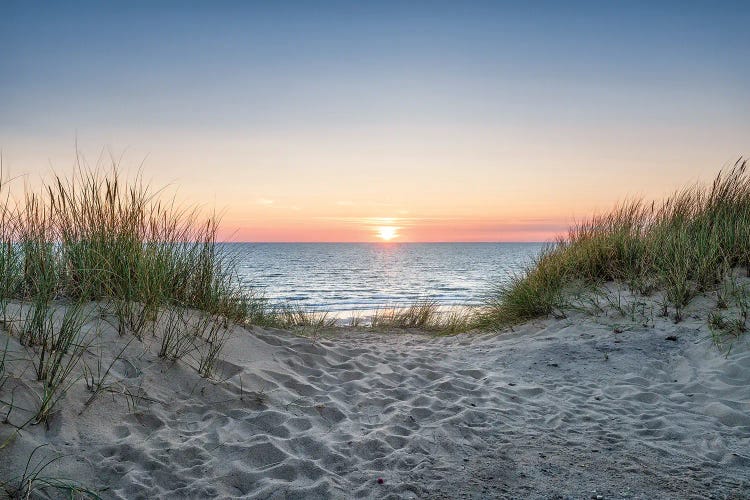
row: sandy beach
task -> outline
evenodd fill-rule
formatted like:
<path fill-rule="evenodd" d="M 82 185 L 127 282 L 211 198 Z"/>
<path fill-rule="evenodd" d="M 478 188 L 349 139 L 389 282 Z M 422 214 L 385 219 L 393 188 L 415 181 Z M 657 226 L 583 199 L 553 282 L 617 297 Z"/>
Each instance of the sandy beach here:
<path fill-rule="evenodd" d="M 132 340 L 99 319 L 85 325 L 100 338 L 89 351 L 103 354 L 104 365 L 122 350 L 111 370 L 109 388 L 86 407 L 90 392 L 79 377 L 48 425 L 26 425 L 4 448 L 0 471 L 3 478 L 21 475 L 31 452 L 40 445 L 32 462 L 61 455 L 39 475 L 78 483 L 106 498 L 684 498 L 746 498 L 750 491 L 750 351 L 742 339 L 734 343 L 729 354 L 715 347 L 705 320 L 706 297 L 689 306 L 686 320 L 677 325 L 667 318 L 626 318 L 614 313 L 571 312 L 566 318 L 535 321 L 501 333 L 438 337 L 409 333 L 344 330 L 310 338 L 282 330 L 235 327 L 213 380 L 202 379 L 187 362 L 169 363 L 155 356 L 156 339 Z M 11 424 L 24 422 L 37 397 L 24 376 L 11 376 L 3 388 L 3 399 L 16 405 L 0 428 L 2 441 L 15 432 Z M 10 372 L 19 374 L 26 350 L 3 332 L 0 341 L 9 342 Z"/>
<path fill-rule="evenodd" d="M 750 42 L 750 2 L 487 2 L 29 1 L 3 0 L 0 11 L 0 499 L 521 500 L 750 500 Z"/>

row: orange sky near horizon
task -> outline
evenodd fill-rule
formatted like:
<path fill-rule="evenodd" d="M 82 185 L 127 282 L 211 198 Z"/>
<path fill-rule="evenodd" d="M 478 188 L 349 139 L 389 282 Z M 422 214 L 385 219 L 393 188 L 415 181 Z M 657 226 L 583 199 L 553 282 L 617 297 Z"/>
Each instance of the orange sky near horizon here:
<path fill-rule="evenodd" d="M 292 242 L 379 242 L 383 241 L 398 242 L 498 242 L 527 242 L 550 241 L 567 227 L 567 221 L 534 221 L 500 222 L 492 219 L 482 220 L 424 220 L 404 218 L 371 218 L 358 220 L 338 219 L 290 220 L 273 222 L 260 220 L 254 221 L 250 224 L 223 219 L 220 237 L 223 241 Z"/>
<path fill-rule="evenodd" d="M 155 188 L 166 187 L 164 196 L 173 197 L 181 204 L 196 205 L 206 212 L 215 211 L 221 216 L 220 239 L 224 241 L 273 242 L 365 242 L 384 241 L 381 227 L 394 232 L 391 242 L 547 242 L 565 234 L 570 223 L 610 210 L 616 203 L 635 196 L 658 201 L 681 187 L 697 182 L 709 182 L 720 170 L 734 164 L 727 148 L 693 148 L 675 152 L 656 148 L 607 160 L 607 168 L 600 168 L 604 160 L 599 148 L 577 151 L 542 151 L 532 147 L 528 153 L 517 150 L 501 154 L 478 147 L 465 154 L 473 158 L 471 169 L 461 169 L 458 158 L 447 160 L 423 152 L 408 158 L 389 157 L 375 162 L 366 159 L 355 169 L 340 152 L 310 148 L 297 153 L 307 159 L 305 169 L 303 160 L 270 150 L 253 151 L 241 146 L 227 147 L 222 154 L 206 155 L 207 145 L 195 141 L 188 148 L 163 145 L 150 154 L 141 148 L 112 149 L 113 157 L 121 158 L 120 169 L 126 177 L 140 170 L 145 181 Z M 62 143 L 44 153 L 31 147 L 3 150 L 3 175 L 17 178 L 16 187 L 37 186 L 54 172 L 63 175 L 71 174 L 75 160 L 74 149 Z M 109 156 L 88 143 L 80 150 L 88 166 L 107 168 Z"/>

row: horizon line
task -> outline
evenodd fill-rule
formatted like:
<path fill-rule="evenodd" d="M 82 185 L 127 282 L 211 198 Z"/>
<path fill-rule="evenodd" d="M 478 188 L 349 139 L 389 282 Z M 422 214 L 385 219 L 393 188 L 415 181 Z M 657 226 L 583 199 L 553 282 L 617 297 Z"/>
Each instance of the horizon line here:
<path fill-rule="evenodd" d="M 484 241 L 380 241 L 374 240 L 372 241 L 217 241 L 217 243 L 264 244 L 303 244 L 307 243 L 314 244 L 379 244 L 383 245 L 404 244 L 412 244 L 461 243 L 463 244 L 470 243 L 493 244 L 502 243 L 506 244 L 511 243 L 519 243 L 523 244 L 532 243 L 550 243 L 555 242 L 550 240 L 538 241 L 498 241 L 494 240 Z"/>

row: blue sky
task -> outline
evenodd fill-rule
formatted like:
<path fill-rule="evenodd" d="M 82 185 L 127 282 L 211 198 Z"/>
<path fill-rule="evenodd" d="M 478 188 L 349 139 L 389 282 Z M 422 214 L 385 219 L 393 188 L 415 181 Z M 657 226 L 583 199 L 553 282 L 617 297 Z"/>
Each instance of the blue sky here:
<path fill-rule="evenodd" d="M 402 212 L 446 218 L 485 213 L 504 224 L 526 213 L 556 221 L 601 209 L 628 194 L 656 195 L 695 179 L 710 177 L 724 164 L 748 152 L 750 97 L 750 47 L 746 35 L 750 19 L 750 3 L 710 2 L 92 2 L 5 2 L 0 9 L 0 138 L 6 167 L 17 173 L 43 173 L 51 162 L 58 170 L 69 166 L 75 139 L 94 160 L 102 147 L 130 151 L 135 165 L 148 155 L 145 169 L 159 182 L 178 182 L 192 198 L 226 200 L 232 220 L 239 226 L 283 215 L 263 212 L 246 200 L 280 200 L 273 206 L 297 207 L 287 218 L 354 216 L 390 217 Z M 539 191 L 538 203 L 523 202 L 518 191 Z M 377 210 L 384 199 L 394 207 Z"/>
<path fill-rule="evenodd" d="M 589 3 L 537 2 L 506 4 L 499 2 L 301 2 L 278 5 L 274 2 L 145 2 L 41 3 L 31 9 L 22 2 L 5 4 L 0 33 L 3 106 L 8 123 L 31 128 L 84 127 L 92 121 L 120 121 L 120 125 L 185 126 L 183 120 L 210 120 L 206 127 L 305 127 L 310 119 L 327 124 L 387 123 L 397 118 L 431 122 L 436 119 L 494 121 L 500 111 L 529 114 L 528 120 L 556 112 L 582 123 L 597 121 L 595 102 L 588 109 L 584 101 L 608 98 L 607 89 L 627 91 L 634 99 L 648 99 L 649 95 L 714 90 L 732 98 L 748 97 L 750 46 L 745 37 L 750 9 L 746 3 L 714 5 L 710 2 L 593 2 Z M 627 99 L 622 99 L 620 112 L 628 115 Z M 748 111 L 748 102 L 733 101 Z"/>

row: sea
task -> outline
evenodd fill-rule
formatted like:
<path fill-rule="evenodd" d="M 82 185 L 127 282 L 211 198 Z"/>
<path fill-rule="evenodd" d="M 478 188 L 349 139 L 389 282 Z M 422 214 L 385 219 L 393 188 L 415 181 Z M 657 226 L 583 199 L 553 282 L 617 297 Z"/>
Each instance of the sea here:
<path fill-rule="evenodd" d="M 542 249 L 543 243 L 389 243 L 223 243 L 222 248 L 234 259 L 242 286 L 267 299 L 271 304 L 298 306 L 309 311 L 325 311 L 339 317 L 360 311 L 403 307 L 426 299 L 445 307 L 479 305 L 494 285 L 506 282 L 525 268 Z"/>

